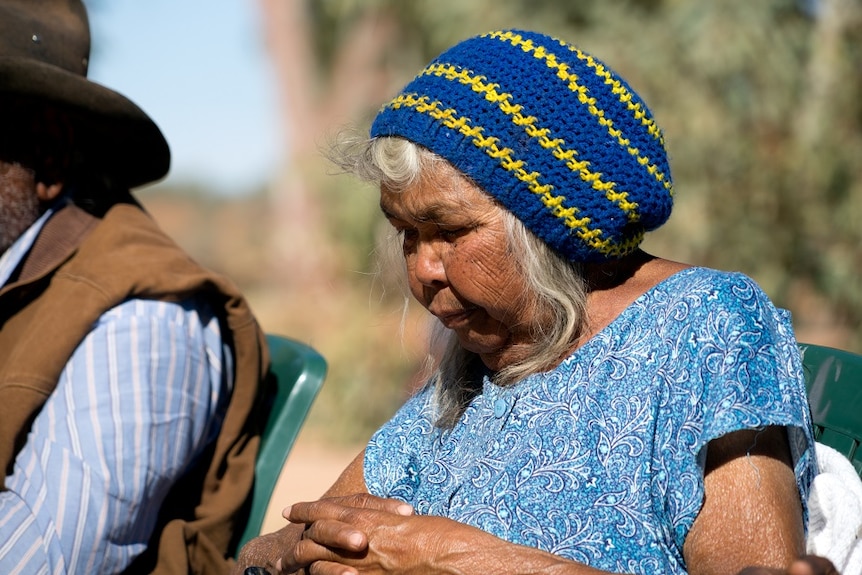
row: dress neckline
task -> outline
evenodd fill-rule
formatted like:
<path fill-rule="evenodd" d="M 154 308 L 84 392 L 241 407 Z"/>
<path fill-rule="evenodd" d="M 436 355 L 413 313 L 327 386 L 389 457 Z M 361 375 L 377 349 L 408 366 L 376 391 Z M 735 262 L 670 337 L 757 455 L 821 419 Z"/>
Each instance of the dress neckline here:
<path fill-rule="evenodd" d="M 603 340 L 605 334 L 614 330 L 617 324 L 627 320 L 637 309 L 642 308 L 645 303 L 660 292 L 667 292 L 672 285 L 692 274 L 702 272 L 705 268 L 698 266 L 689 266 L 674 272 L 659 281 L 637 297 L 606 325 L 591 336 L 562 360 L 561 364 L 579 355 L 586 349 L 594 346 L 597 340 Z"/>

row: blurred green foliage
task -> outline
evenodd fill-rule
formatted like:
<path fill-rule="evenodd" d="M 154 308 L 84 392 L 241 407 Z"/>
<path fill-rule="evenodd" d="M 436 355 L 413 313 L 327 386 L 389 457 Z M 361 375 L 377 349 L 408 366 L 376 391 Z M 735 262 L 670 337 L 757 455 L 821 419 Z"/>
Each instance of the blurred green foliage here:
<path fill-rule="evenodd" d="M 665 133 L 675 183 L 676 205 L 671 221 L 647 239 L 646 248 L 656 254 L 694 264 L 745 272 L 759 282 L 777 305 L 791 310 L 801 339 L 828 332 L 831 344 L 862 353 L 862 50 L 862 9 L 856 0 L 524 0 L 314 0 L 309 5 L 320 68 L 330 66 L 348 32 L 368 17 L 389 23 L 393 36 L 379 63 L 390 70 L 394 92 L 439 53 L 465 37 L 505 27 L 536 29 L 562 38 L 599 57 L 619 73 L 644 97 Z M 393 333 L 389 351 L 355 345 L 362 337 L 343 339 L 346 347 L 330 353 L 333 371 L 318 415 L 344 437 L 364 437 L 389 416 L 401 401 L 406 380 L 416 369 L 417 358 L 404 353 Z M 357 183 L 334 178 L 321 183 L 323 196 L 340 209 L 328 222 L 359 270 L 375 272 L 370 249 L 381 225 L 374 192 L 347 193 Z M 383 101 L 368 103 L 364 125 Z M 338 420 L 337 413 L 352 415 Z"/>
<path fill-rule="evenodd" d="M 430 59 L 464 37 L 502 27 L 537 29 L 560 37 L 599 57 L 621 74 L 645 98 L 665 133 L 675 182 L 676 206 L 672 220 L 647 243 L 658 254 L 716 268 L 739 270 L 755 277 L 779 305 L 790 308 L 801 322 L 828 321 L 849 333 L 846 346 L 862 352 L 862 282 L 862 35 L 862 6 L 854 0 L 530 0 L 317 0 L 309 3 L 321 67 L 327 67 L 347 30 L 366 17 L 393 21 L 396 37 L 385 56 L 405 83 Z M 373 102 L 367 112 L 371 113 L 383 102 Z"/>
<path fill-rule="evenodd" d="M 345 50 L 357 49 L 350 34 L 369 20 L 388 35 L 374 61 L 383 71 L 387 99 L 441 51 L 465 37 L 505 27 L 534 29 L 555 35 L 597 56 L 620 74 L 644 97 L 665 134 L 675 185 L 675 213 L 664 227 L 647 237 L 646 249 L 660 256 L 722 269 L 743 271 L 757 280 L 779 306 L 791 310 L 800 340 L 828 333 L 826 343 L 862 353 L 862 48 L 862 8 L 856 0 L 382 0 L 305 0 L 318 67 L 315 90 L 321 99 L 332 86 Z M 257 248 L 220 260 L 235 262 L 225 267 L 256 299 L 265 324 L 314 344 L 326 355 L 331 370 L 309 423 L 330 438 L 360 443 L 398 407 L 415 380 L 421 358 L 419 337 L 402 342 L 398 332 L 404 295 L 387 276 L 377 276 L 376 243 L 384 232 L 375 190 L 346 177 L 332 177 L 331 168 L 304 160 L 300 167 L 325 218 L 309 225 L 321 226 L 340 259 L 335 273 L 313 286 L 314 294 L 279 285 L 274 298 L 251 286 L 252 272 L 272 276 L 272 266 L 254 257 Z M 407 334 L 423 332 L 423 314 L 413 308 L 405 317 Z M 363 102 L 356 122 L 363 129 L 383 101 Z M 261 222 L 269 209 L 263 204 L 256 208 L 229 207 L 234 214 L 246 211 Z M 204 245 L 216 255 L 219 241 L 229 227 L 220 225 Z M 262 230 L 244 230 L 232 237 L 252 236 L 263 247 Z M 283 324 L 273 319 L 283 309 Z"/>

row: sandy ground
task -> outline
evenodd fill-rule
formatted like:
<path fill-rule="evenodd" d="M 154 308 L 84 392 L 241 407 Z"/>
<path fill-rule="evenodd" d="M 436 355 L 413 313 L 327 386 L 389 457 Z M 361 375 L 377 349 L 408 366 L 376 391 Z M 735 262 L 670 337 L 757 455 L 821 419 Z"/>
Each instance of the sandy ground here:
<path fill-rule="evenodd" d="M 268 533 L 276 530 L 286 524 L 280 512 L 285 506 L 294 502 L 318 499 L 335 480 L 341 472 L 359 452 L 363 447 L 333 446 L 322 442 L 307 433 L 301 431 L 280 475 L 263 522 L 262 533 Z"/>

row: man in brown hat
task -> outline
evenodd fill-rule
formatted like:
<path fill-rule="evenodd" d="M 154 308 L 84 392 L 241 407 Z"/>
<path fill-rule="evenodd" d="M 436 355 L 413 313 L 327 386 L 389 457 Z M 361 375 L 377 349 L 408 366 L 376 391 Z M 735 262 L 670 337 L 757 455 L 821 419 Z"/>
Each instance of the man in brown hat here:
<path fill-rule="evenodd" d="M 86 79 L 89 44 L 88 20 L 81 0 L 0 0 L 0 468 L 0 573 L 227 573 L 251 486 L 259 432 L 262 383 L 268 364 L 262 332 L 233 283 L 200 267 L 165 236 L 128 191 L 163 177 L 169 168 L 169 147 L 155 123 L 127 98 Z"/>

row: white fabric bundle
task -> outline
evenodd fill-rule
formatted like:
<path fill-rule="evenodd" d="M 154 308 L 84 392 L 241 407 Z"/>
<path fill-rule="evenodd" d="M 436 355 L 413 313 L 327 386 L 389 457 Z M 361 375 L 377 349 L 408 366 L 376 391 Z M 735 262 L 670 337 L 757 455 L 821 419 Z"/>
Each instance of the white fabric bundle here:
<path fill-rule="evenodd" d="M 853 466 L 847 458 L 832 448 L 817 442 L 815 449 L 820 472 L 813 480 L 809 497 L 809 516 L 807 553 L 829 558 L 842 575 L 862 575 L 862 481 Z"/>

